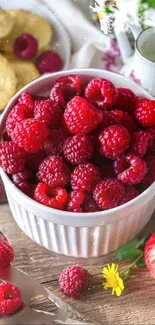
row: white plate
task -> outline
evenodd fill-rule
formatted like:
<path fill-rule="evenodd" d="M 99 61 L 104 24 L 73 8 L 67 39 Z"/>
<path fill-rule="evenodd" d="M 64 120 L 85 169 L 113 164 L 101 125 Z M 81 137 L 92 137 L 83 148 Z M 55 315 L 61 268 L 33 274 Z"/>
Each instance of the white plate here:
<path fill-rule="evenodd" d="M 60 54 L 64 63 L 64 65 L 63 70 L 64 70 L 68 69 L 70 60 L 71 52 L 71 44 L 69 36 L 60 20 L 58 18 L 55 13 L 53 13 L 49 7 L 42 1 L 37 0 L 0 0 L 0 7 L 6 10 L 17 9 L 23 9 L 31 11 L 43 17 L 48 20 L 51 25 L 53 32 L 53 38 L 51 44 L 51 48 Z"/>

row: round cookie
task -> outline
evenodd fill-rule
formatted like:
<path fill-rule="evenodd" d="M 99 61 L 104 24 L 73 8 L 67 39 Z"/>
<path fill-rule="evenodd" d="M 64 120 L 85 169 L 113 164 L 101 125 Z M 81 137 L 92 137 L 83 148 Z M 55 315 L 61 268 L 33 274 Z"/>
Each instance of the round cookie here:
<path fill-rule="evenodd" d="M 47 46 L 50 42 L 52 38 L 52 30 L 51 26 L 47 20 L 29 11 L 23 10 L 13 10 L 8 12 L 14 21 L 14 26 L 10 34 L 5 38 L 1 47 L 1 49 L 5 52 L 9 53 L 13 53 L 13 46 L 16 38 L 20 36 L 22 34 L 26 33 L 30 34 L 37 39 L 38 43 L 38 50 L 39 50 Z"/>
<path fill-rule="evenodd" d="M 26 60 L 21 60 L 15 56 L 11 54 L 6 54 L 5 57 L 8 61 L 15 74 L 17 78 L 17 90 L 21 89 L 23 87 L 27 84 L 36 79 L 40 76 L 40 74 L 34 63 L 30 61 Z"/>
<path fill-rule="evenodd" d="M 15 94 L 17 85 L 17 79 L 15 74 L 13 70 L 7 60 L 0 54 L 0 110 L 3 110 L 13 95 Z"/>
<path fill-rule="evenodd" d="M 2 9 L 0 9 L 0 39 L 5 37 L 10 33 L 13 28 L 14 23 L 14 19 L 12 17 L 8 12 Z"/>

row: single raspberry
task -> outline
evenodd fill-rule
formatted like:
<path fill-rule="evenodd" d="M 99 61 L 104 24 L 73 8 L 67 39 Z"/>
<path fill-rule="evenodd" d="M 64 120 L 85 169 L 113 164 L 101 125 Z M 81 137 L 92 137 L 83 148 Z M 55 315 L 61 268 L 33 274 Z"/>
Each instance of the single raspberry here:
<path fill-rule="evenodd" d="M 0 268 L 5 268 L 9 266 L 10 266 L 10 265 L 14 258 L 14 252 L 13 248 L 9 243 L 9 242 L 5 240 L 1 242 L 0 243 Z"/>
<path fill-rule="evenodd" d="M 61 107 L 53 102 L 53 101 L 49 99 L 47 100 L 41 100 L 36 102 L 34 110 L 34 118 L 37 120 L 45 122 L 48 125 L 54 128 L 57 128 L 59 125 L 62 113 L 62 111 Z"/>
<path fill-rule="evenodd" d="M 71 100 L 75 95 L 76 97 L 76 92 L 75 90 L 70 84 L 56 83 L 51 90 L 50 97 L 50 99 L 57 103 L 59 105 L 63 107 L 65 107 L 67 102 Z"/>
<path fill-rule="evenodd" d="M 145 176 L 147 172 L 147 166 L 144 160 L 137 156 L 129 153 L 125 156 L 123 156 L 117 159 L 114 163 L 114 168 L 117 176 L 119 180 L 123 183 L 127 185 L 132 185 L 141 183 Z"/>
<path fill-rule="evenodd" d="M 47 155 L 62 155 L 63 153 L 63 147 L 64 141 L 66 138 L 66 137 L 61 130 L 52 129 L 54 130 L 50 130 L 49 134 L 46 140 L 45 141 L 44 146 L 45 152 L 46 150 Z"/>
<path fill-rule="evenodd" d="M 112 107 L 116 101 L 118 94 L 118 92 L 114 85 L 108 80 L 101 78 L 93 78 L 88 84 L 85 89 L 85 98 L 90 101 L 95 105 L 96 105 L 101 109 L 107 108 L 108 109 Z"/>
<path fill-rule="evenodd" d="M 29 108 L 24 104 L 18 103 L 11 111 L 8 116 L 6 122 L 6 126 L 7 132 L 10 137 L 12 137 L 14 130 L 15 126 L 22 121 L 29 118 L 33 117 L 33 114 L 30 108 Z"/>
<path fill-rule="evenodd" d="M 153 233 L 148 240 L 145 246 L 144 253 L 144 257 L 146 265 L 147 268 L 153 278 L 155 278 L 155 260 L 154 256 L 155 248 L 155 233 Z"/>
<path fill-rule="evenodd" d="M 62 272 L 59 279 L 59 284 L 61 292 L 70 297 L 77 298 L 77 299 L 80 298 L 83 293 L 87 290 L 91 283 L 91 276 L 89 272 L 85 269 L 79 266 L 70 266 L 65 269 Z"/>
<path fill-rule="evenodd" d="M 90 193 L 85 193 L 85 196 L 84 200 L 82 204 L 82 208 L 83 212 L 88 212 L 86 213 L 94 212 L 98 212 L 99 210 L 97 205 L 93 198 L 92 194 Z"/>
<path fill-rule="evenodd" d="M 14 132 L 12 136 L 13 141 L 20 147 L 26 149 L 24 150 L 30 153 L 35 153 L 39 151 L 43 145 L 48 135 L 49 131 L 46 124 L 44 122 L 35 120 L 36 119 L 31 118 L 31 119 L 24 120 L 17 124 L 14 130 Z"/>
<path fill-rule="evenodd" d="M 99 182 L 94 189 L 93 193 L 93 197 L 96 203 L 99 208 L 105 210 L 113 208 L 117 206 L 119 201 L 123 195 L 124 193 L 124 188 L 123 184 L 116 179 L 112 178 L 105 178 L 105 179 Z"/>
<path fill-rule="evenodd" d="M 146 128 L 150 127 L 155 126 L 155 101 L 153 100 L 151 100 L 144 98 L 138 100 L 137 105 L 135 112 L 135 116 L 138 122 L 142 127 Z"/>
<path fill-rule="evenodd" d="M 48 185 L 52 187 L 63 187 L 69 182 L 70 174 L 67 164 L 66 166 L 62 157 L 54 156 L 50 156 L 44 159 L 41 163 L 38 171 L 37 176 L 40 182 L 43 182 Z"/>
<path fill-rule="evenodd" d="M 30 109 L 31 109 L 33 113 L 35 105 L 35 100 L 34 102 L 33 97 L 35 95 L 32 95 L 28 92 L 23 92 L 18 99 L 18 102 L 25 105 Z"/>
<path fill-rule="evenodd" d="M 41 149 L 39 152 L 31 154 L 27 154 L 26 161 L 26 167 L 33 172 L 35 172 L 35 174 L 38 170 L 39 166 L 43 159 L 44 160 L 46 158 L 46 154 L 44 150 Z"/>
<path fill-rule="evenodd" d="M 32 173 L 33 172 L 27 169 L 25 169 L 15 174 L 13 174 L 11 178 L 13 182 L 21 191 L 30 196 L 30 194 L 32 194 L 34 190 L 34 185 L 36 184 L 36 180 L 35 175 Z"/>
<path fill-rule="evenodd" d="M 115 177 L 115 173 L 113 165 L 113 162 L 112 161 L 107 159 L 107 160 L 104 161 L 106 162 L 102 162 L 104 163 L 100 166 L 99 167 L 100 174 L 102 179 L 107 177 L 107 176 L 111 178 L 114 177 Z"/>
<path fill-rule="evenodd" d="M 63 188 L 54 188 L 47 185 L 43 183 L 39 183 L 36 188 L 34 192 L 34 199 L 38 202 L 44 205 L 55 209 L 62 210 L 63 210 L 66 204 L 67 200 L 67 195 L 68 197 L 66 190 Z"/>
<path fill-rule="evenodd" d="M 120 124 L 120 122 L 118 118 L 114 116 L 115 115 L 110 113 L 114 111 L 102 111 L 102 122 L 94 132 L 97 132 L 99 134 L 103 129 L 108 127 L 114 125 Z"/>
<path fill-rule="evenodd" d="M 118 96 L 115 105 L 116 109 L 128 112 L 129 114 L 133 114 L 134 110 L 135 111 L 138 98 L 130 89 L 124 88 L 118 88 Z"/>
<path fill-rule="evenodd" d="M 4 170 L 6 172 L 9 174 L 13 174 L 18 172 L 24 168 L 25 163 L 26 159 L 26 155 L 24 150 L 23 149 L 18 147 L 19 146 L 12 142 L 2 142 L 4 143 L 0 143 L 0 165 Z"/>
<path fill-rule="evenodd" d="M 102 152 L 106 157 L 111 159 L 115 159 L 122 155 L 128 148 L 129 146 L 130 136 L 128 132 L 123 126 L 119 125 L 114 125 L 107 128 L 106 128 L 100 133 L 99 138 L 100 141 L 102 146 Z"/>
<path fill-rule="evenodd" d="M 147 166 L 148 171 L 141 183 L 140 185 L 143 190 L 147 189 L 155 180 L 155 156 L 153 155 L 147 155 L 145 159 L 145 162 Z"/>
<path fill-rule="evenodd" d="M 80 95 L 81 93 L 81 81 L 79 77 L 75 75 L 67 75 L 69 76 L 60 77 L 56 82 L 56 84 L 67 84 L 71 86 L 76 92 L 76 95 Z"/>
<path fill-rule="evenodd" d="M 83 211 L 81 205 L 82 207 L 82 205 L 84 201 L 85 196 L 83 192 L 78 190 L 79 191 L 73 191 L 69 193 L 67 203 L 66 210 L 72 212 L 81 212 Z"/>
<path fill-rule="evenodd" d="M 14 49 L 15 55 L 21 58 L 22 59 L 32 59 L 36 56 L 38 48 L 38 44 L 37 40 L 31 35 L 26 33 L 21 35 L 17 38 L 16 39 L 14 43 Z"/>
<path fill-rule="evenodd" d="M 102 112 L 97 109 L 91 104 L 89 102 L 78 96 L 75 96 L 69 103 L 68 101 L 67 107 L 65 110 L 64 115 L 64 119 L 67 126 L 70 132 L 74 134 L 78 133 L 82 133 L 86 134 L 96 129 L 98 125 L 102 122 Z"/>
<path fill-rule="evenodd" d="M 126 112 L 119 110 L 113 110 L 109 113 L 118 120 L 122 126 L 123 126 L 127 129 L 129 133 L 132 133 L 136 131 L 137 129 L 137 124 L 134 118 L 127 112 Z M 118 124 L 117 122 L 116 124 Z"/>
<path fill-rule="evenodd" d="M 67 160 L 73 164 L 81 164 L 87 162 L 91 157 L 93 153 L 93 146 L 89 137 L 85 135 L 77 134 L 72 137 L 67 138 L 64 142 L 63 149 L 64 155 Z"/>
<path fill-rule="evenodd" d="M 22 308 L 23 302 L 21 296 L 21 294 L 19 288 L 8 282 L 1 282 L 0 285 L 0 315 L 10 315 L 16 313 L 21 306 Z"/>
<path fill-rule="evenodd" d="M 73 190 L 90 191 L 94 188 L 95 185 L 99 182 L 100 178 L 100 174 L 98 168 L 94 166 L 94 165 L 90 163 L 85 163 L 87 164 L 82 164 L 76 167 L 71 175 L 71 185 Z"/>
<path fill-rule="evenodd" d="M 138 190 L 136 189 L 132 186 L 126 186 L 125 188 L 125 192 L 122 197 L 119 201 L 119 205 L 122 205 L 132 200 L 138 196 L 139 194 Z"/>
<path fill-rule="evenodd" d="M 142 130 L 136 132 L 131 135 L 129 150 L 131 152 L 138 156 L 143 157 L 146 153 L 150 144 L 150 139 L 151 135 L 147 132 Z"/>
<path fill-rule="evenodd" d="M 47 50 L 40 54 L 38 58 L 36 60 L 36 65 L 41 74 L 55 72 L 62 70 L 63 66 L 63 62 L 62 59 L 58 53 L 51 50 Z"/>

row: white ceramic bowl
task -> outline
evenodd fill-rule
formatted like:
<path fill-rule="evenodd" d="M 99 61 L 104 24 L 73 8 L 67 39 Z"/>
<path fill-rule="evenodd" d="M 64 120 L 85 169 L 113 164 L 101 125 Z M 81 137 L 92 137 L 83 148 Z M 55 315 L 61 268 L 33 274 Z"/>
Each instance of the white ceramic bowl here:
<path fill-rule="evenodd" d="M 6 10 L 11 10 L 22 9 L 31 11 L 39 15 L 48 20 L 51 25 L 53 32 L 53 37 L 51 41 L 51 48 L 60 54 L 64 63 L 63 69 L 65 70 L 68 69 L 70 61 L 71 53 L 71 44 L 69 36 L 64 26 L 55 13 L 53 13 L 51 9 L 44 2 L 40 0 L 39 1 L 35 0 L 0 0 L 0 8 L 2 8 Z"/>
<path fill-rule="evenodd" d="M 14 218 L 21 229 L 33 240 L 39 244 L 56 253 L 81 258 L 98 257 L 115 250 L 123 244 L 130 240 L 143 229 L 149 220 L 155 207 L 155 182 L 143 193 L 133 200 L 119 207 L 107 211 L 92 213 L 71 213 L 57 210 L 46 207 L 34 201 L 25 195 L 18 189 L 12 183 L 4 171 L 0 168 L 0 173 L 4 184 L 10 207 Z M 131 81 L 119 75 L 101 70 L 89 69 L 84 70 L 73 70 L 49 75 L 37 80 L 26 86 L 15 95 L 9 103 L 2 116 L 0 130 L 1 134 L 5 127 L 5 122 L 8 114 L 11 110 L 20 94 L 25 90 L 38 94 L 47 94 L 55 80 L 63 75 L 74 74 L 81 76 L 83 80 L 87 81 L 94 77 L 103 77 L 108 79 L 113 82 L 116 86 L 129 88 L 140 96 L 151 98 L 151 96 L 144 90 Z"/>

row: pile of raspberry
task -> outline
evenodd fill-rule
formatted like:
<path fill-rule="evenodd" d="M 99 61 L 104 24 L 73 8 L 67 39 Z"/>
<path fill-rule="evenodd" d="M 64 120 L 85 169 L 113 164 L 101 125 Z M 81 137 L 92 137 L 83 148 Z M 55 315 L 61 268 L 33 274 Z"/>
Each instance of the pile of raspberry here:
<path fill-rule="evenodd" d="M 95 78 L 87 82 L 83 83 L 80 77 L 75 75 L 69 75 L 60 78 L 55 82 L 50 92 L 49 98 L 35 95 L 27 92 L 22 94 L 8 116 L 6 123 L 6 130 L 3 136 L 3 141 L 0 145 L 0 165 L 9 176 L 13 183 L 24 193 L 39 203 L 52 208 L 72 212 L 93 212 L 111 209 L 120 206 L 133 199 L 152 184 L 155 180 L 155 101 L 144 98 L 138 98 L 131 90 L 124 88 L 117 88 L 108 80 L 101 78 Z"/>

